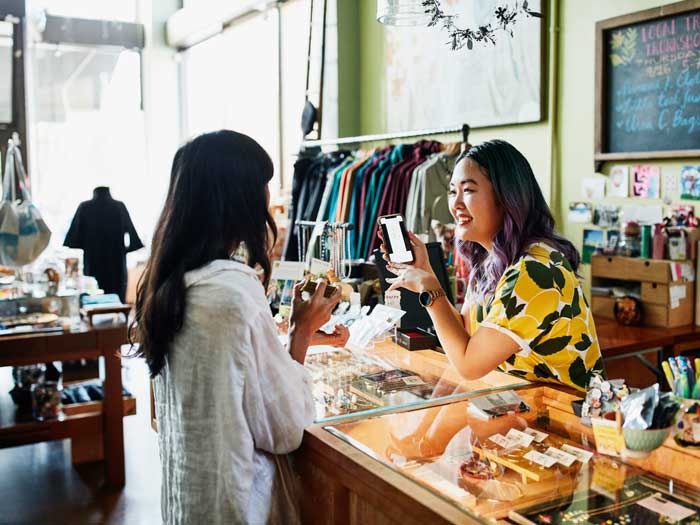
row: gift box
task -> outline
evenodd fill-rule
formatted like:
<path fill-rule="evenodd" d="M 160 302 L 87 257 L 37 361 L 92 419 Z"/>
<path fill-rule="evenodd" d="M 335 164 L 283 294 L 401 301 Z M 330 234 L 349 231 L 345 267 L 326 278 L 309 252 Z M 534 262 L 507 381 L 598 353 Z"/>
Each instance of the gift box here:
<path fill-rule="evenodd" d="M 438 344 L 438 340 L 436 336 L 425 330 L 420 328 L 399 328 L 396 333 L 396 343 L 409 350 L 415 350 L 434 349 Z"/>

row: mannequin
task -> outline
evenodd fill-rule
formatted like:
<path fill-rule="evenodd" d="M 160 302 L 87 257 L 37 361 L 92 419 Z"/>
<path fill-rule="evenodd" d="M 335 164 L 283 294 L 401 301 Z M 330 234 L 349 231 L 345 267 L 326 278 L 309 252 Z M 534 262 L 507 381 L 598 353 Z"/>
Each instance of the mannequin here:
<path fill-rule="evenodd" d="M 137 233 L 124 203 L 112 198 L 109 187 L 99 186 L 94 189 L 92 199 L 81 203 L 76 212 L 64 242 L 65 247 L 84 249 L 84 273 L 96 278 L 100 287 L 107 293 L 116 293 L 124 302 L 127 282 L 126 254 L 142 248 L 143 244 Z"/>

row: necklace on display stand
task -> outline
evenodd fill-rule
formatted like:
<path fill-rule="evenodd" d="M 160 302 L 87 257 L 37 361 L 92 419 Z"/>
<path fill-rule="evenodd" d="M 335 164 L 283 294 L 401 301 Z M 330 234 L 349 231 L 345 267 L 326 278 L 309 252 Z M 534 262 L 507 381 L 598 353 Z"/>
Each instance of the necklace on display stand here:
<path fill-rule="evenodd" d="M 338 267 L 337 274 L 340 279 L 343 280 L 347 279 L 350 275 L 349 262 L 347 258 L 347 224 L 342 224 L 339 229 L 339 238 L 340 254 L 338 262 Z"/>
<path fill-rule="evenodd" d="M 305 262 L 307 257 L 308 241 L 309 229 L 307 225 L 297 225 L 298 231 L 298 260 L 301 262 Z"/>

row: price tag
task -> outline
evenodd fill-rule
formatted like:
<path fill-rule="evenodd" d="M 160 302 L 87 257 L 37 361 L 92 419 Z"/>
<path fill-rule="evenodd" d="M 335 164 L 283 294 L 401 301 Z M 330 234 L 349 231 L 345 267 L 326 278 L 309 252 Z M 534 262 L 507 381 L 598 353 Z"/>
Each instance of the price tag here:
<path fill-rule="evenodd" d="M 532 450 L 526 454 L 524 458 L 529 460 L 546 468 L 550 468 L 557 463 L 557 460 L 547 455 Z"/>
<path fill-rule="evenodd" d="M 575 456 L 577 460 L 585 464 L 594 456 L 592 452 L 566 444 L 561 447 L 563 451 L 564 451 Z"/>
<path fill-rule="evenodd" d="M 500 434 L 494 434 L 487 439 L 491 441 L 504 448 L 510 448 L 517 445 L 517 444 L 504 436 Z"/>
<path fill-rule="evenodd" d="M 470 494 L 460 487 L 452 483 L 445 479 L 441 479 L 432 484 L 438 489 L 446 494 L 459 501 L 466 497 L 464 496 L 469 496 Z"/>
<path fill-rule="evenodd" d="M 317 276 L 325 275 L 331 268 L 330 262 L 324 261 L 316 258 L 312 258 L 310 268 L 310 274 Z"/>
<path fill-rule="evenodd" d="M 679 522 L 695 514 L 697 511 L 682 506 L 664 498 L 658 493 L 638 501 L 636 503 L 641 506 L 659 514 L 672 521 Z"/>
<path fill-rule="evenodd" d="M 534 437 L 534 440 L 538 443 L 540 443 L 546 439 L 549 435 L 549 434 L 542 432 L 532 428 L 526 428 L 523 432 L 529 435 Z"/>
<path fill-rule="evenodd" d="M 577 458 L 573 455 L 553 447 L 549 447 L 545 452 L 545 454 L 557 460 L 561 464 L 567 467 L 571 466 L 575 462 Z"/>
<path fill-rule="evenodd" d="M 393 291 L 387 291 L 385 294 L 385 305 L 389 307 L 401 310 L 401 293 L 398 289 Z"/>
<path fill-rule="evenodd" d="M 596 444 L 596 448 L 599 453 L 618 457 L 624 446 L 624 439 L 619 422 L 600 418 L 591 418 L 591 421 Z"/>
<path fill-rule="evenodd" d="M 403 378 L 403 382 L 408 386 L 419 386 L 425 384 L 425 382 L 418 376 L 409 376 Z"/>
<path fill-rule="evenodd" d="M 271 280 L 281 280 L 288 281 L 286 280 L 301 281 L 304 277 L 304 262 L 288 261 L 274 261 L 271 276 Z"/>
<path fill-rule="evenodd" d="M 325 221 L 321 221 L 315 225 L 313 229 L 310 237 L 313 238 L 315 237 L 319 237 L 324 233 L 327 222 Z"/>
<path fill-rule="evenodd" d="M 506 435 L 506 437 L 524 447 L 530 446 L 534 439 L 534 436 L 525 433 L 513 428 L 511 428 Z"/>

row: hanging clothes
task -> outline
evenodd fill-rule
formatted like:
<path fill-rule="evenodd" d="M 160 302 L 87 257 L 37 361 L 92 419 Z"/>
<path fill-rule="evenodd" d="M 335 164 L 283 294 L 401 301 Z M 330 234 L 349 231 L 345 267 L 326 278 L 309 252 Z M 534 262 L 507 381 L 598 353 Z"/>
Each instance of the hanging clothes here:
<path fill-rule="evenodd" d="M 437 220 L 444 224 L 454 222 L 449 209 L 448 197 L 449 185 L 456 158 L 448 153 L 442 152 L 430 156 L 425 162 L 416 168 L 407 198 L 406 217 L 407 228 L 415 233 L 428 235 L 428 240 L 433 242 L 436 238 L 431 225 L 432 220 Z"/>
<path fill-rule="evenodd" d="M 403 213 L 405 208 L 405 199 L 410 183 L 410 177 L 416 167 L 423 163 L 430 154 L 440 150 L 440 142 L 423 140 L 418 142 L 412 146 L 408 146 L 404 152 L 403 160 L 394 165 L 390 172 L 377 212 L 377 216 L 395 213 Z M 377 236 L 377 225 L 375 220 L 371 226 L 371 230 L 368 248 L 364 253 L 365 258 L 369 258 L 371 253 L 380 246 L 379 240 Z"/>
<path fill-rule="evenodd" d="M 368 188 L 365 207 L 367 212 L 362 223 L 361 257 L 368 259 L 370 253 L 370 248 L 373 244 L 374 239 L 371 237 L 376 236 L 376 222 L 378 217 L 382 215 L 379 208 L 386 193 L 386 189 L 397 169 L 405 160 L 411 150 L 411 145 L 399 145 L 394 147 L 392 151 L 378 167 L 369 183 Z"/>
<path fill-rule="evenodd" d="M 299 199 L 305 180 L 309 174 L 314 157 L 320 153 L 320 148 L 301 152 L 294 165 L 294 170 L 292 182 L 292 191 L 291 200 L 288 209 L 288 217 L 289 221 L 287 237 L 283 251 L 283 258 L 286 260 L 297 260 L 298 256 L 298 237 L 295 225 Z"/>
<path fill-rule="evenodd" d="M 333 175 L 333 183 L 329 205 L 329 206 L 324 216 L 324 220 L 329 221 L 335 218 L 339 195 L 341 179 L 345 169 L 352 164 L 352 159 L 346 159 L 335 171 Z"/>
<path fill-rule="evenodd" d="M 378 165 L 379 161 L 391 148 L 383 148 L 379 150 L 375 150 L 365 163 L 359 168 L 355 176 L 349 210 L 348 220 L 354 227 L 348 233 L 348 249 L 351 259 L 356 259 L 360 258 L 358 246 L 358 241 L 359 237 L 358 230 L 361 224 L 361 219 L 364 211 L 363 186 L 363 182 L 367 174 L 371 172 Z"/>
<path fill-rule="evenodd" d="M 422 232 L 427 232 L 429 236 L 429 241 L 435 241 L 436 237 L 432 227 L 432 221 L 436 220 L 443 224 L 453 223 L 454 219 L 450 211 L 448 199 L 449 185 L 455 165 L 456 157 L 444 153 L 436 154 L 434 161 L 425 168 L 423 177 L 420 182 L 421 198 L 418 205 L 420 222 L 418 226 Z"/>
<path fill-rule="evenodd" d="M 443 145 L 433 140 L 422 140 L 412 144 L 403 144 L 365 151 L 322 154 L 318 152 L 307 159 L 300 157 L 295 166 L 295 174 L 290 209 L 293 220 L 327 221 L 353 224 L 347 235 L 347 253 L 351 259 L 367 259 L 379 243 L 376 233 L 378 216 L 399 213 L 405 215 L 408 228 L 418 233 L 427 233 L 432 241 L 435 237 L 429 224 L 434 218 L 445 223 L 452 222 L 447 200 L 450 177 L 461 143 Z M 288 259 L 296 258 L 296 252 L 285 254 Z M 290 232 L 296 233 L 290 224 Z"/>
<path fill-rule="evenodd" d="M 349 207 L 351 199 L 351 192 L 354 186 L 354 182 L 356 171 L 362 167 L 370 157 L 371 153 L 361 152 L 358 159 L 345 169 L 341 177 L 340 188 L 338 199 L 338 205 L 336 208 L 335 222 L 343 223 L 347 221 L 349 213 Z"/>
<path fill-rule="evenodd" d="M 431 155 L 425 162 L 418 166 L 415 170 L 409 186 L 409 192 L 407 198 L 405 218 L 407 228 L 417 234 L 426 233 L 421 231 L 418 225 L 418 201 L 421 197 L 421 182 L 425 174 L 426 167 L 435 161 L 435 155 Z"/>
<path fill-rule="evenodd" d="M 124 303 L 127 284 L 126 254 L 144 247 L 136 231 L 124 202 L 113 199 L 108 187 L 96 187 L 93 193 L 93 198 L 80 204 L 73 218 L 64 242 L 66 247 L 82 249 L 84 253 L 84 274 L 95 277 L 100 287 L 106 293 L 116 293 Z"/>
<path fill-rule="evenodd" d="M 316 148 L 306 153 L 301 153 L 295 165 L 292 187 L 292 200 L 289 207 L 289 216 L 288 236 L 284 251 L 284 259 L 294 261 L 299 259 L 299 243 L 296 225 L 298 221 L 312 221 L 317 220 L 326 192 L 329 171 L 345 161 L 350 153 L 346 151 L 339 151 L 327 154 L 320 153 L 320 149 Z M 333 199 L 332 194 L 329 200 Z"/>

